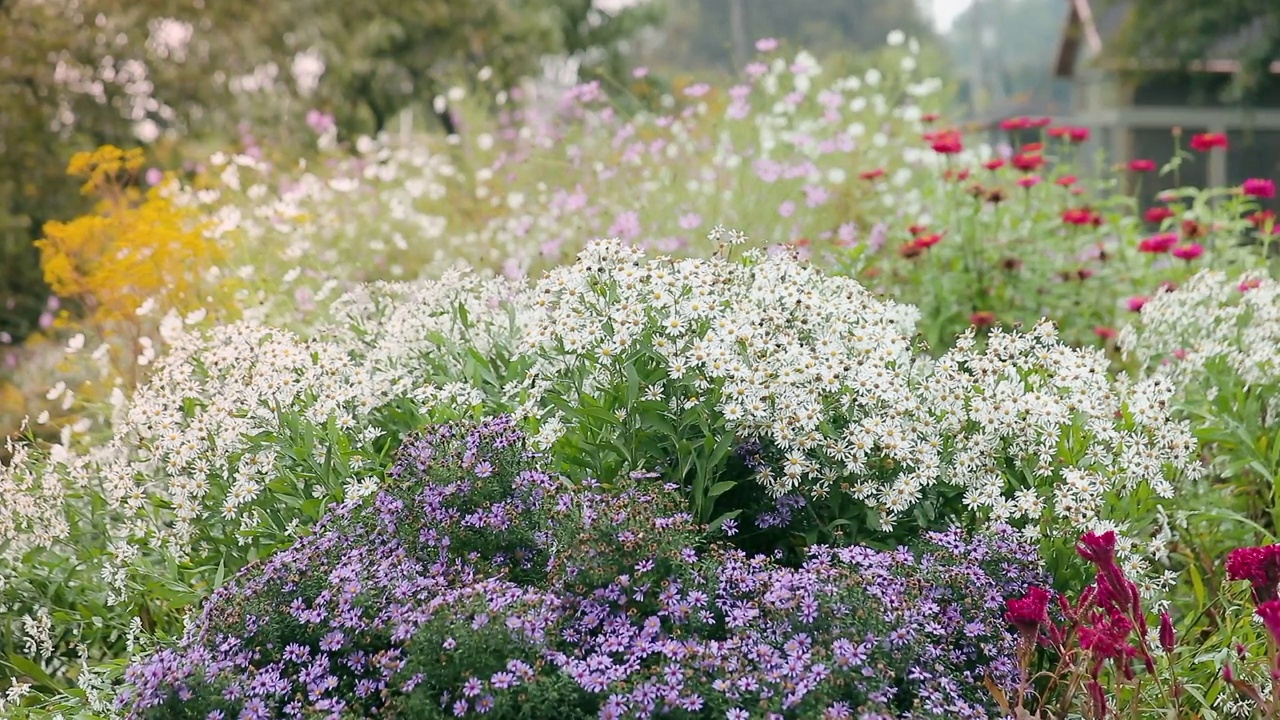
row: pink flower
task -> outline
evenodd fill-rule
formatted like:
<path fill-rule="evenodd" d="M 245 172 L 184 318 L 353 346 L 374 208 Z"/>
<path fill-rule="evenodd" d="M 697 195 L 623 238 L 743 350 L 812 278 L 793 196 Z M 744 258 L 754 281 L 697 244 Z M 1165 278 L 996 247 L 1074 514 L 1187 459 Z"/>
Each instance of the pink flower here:
<path fill-rule="evenodd" d="M 1144 296 L 1135 296 L 1127 299 L 1126 304 L 1127 309 L 1132 312 L 1139 312 L 1149 299 Z"/>
<path fill-rule="evenodd" d="M 778 40 L 770 37 L 771 38 L 762 38 L 756 41 L 755 47 L 758 52 L 765 53 L 772 52 L 778 48 L 779 44 Z"/>
<path fill-rule="evenodd" d="M 1019 186 L 1026 189 L 1029 189 L 1037 185 L 1041 182 L 1041 178 L 1037 175 L 1027 175 L 1020 178 L 1016 181 Z"/>
<path fill-rule="evenodd" d="M 1038 634 L 1041 627 L 1049 622 L 1047 608 L 1053 596 L 1050 592 L 1039 587 L 1031 586 L 1022 598 L 1006 600 L 1006 608 L 1005 619 L 1017 629 L 1024 637 L 1033 638 Z"/>
<path fill-rule="evenodd" d="M 642 66 L 633 69 L 632 74 L 633 78 L 640 79 L 646 77 L 649 73 L 649 68 Z"/>
<path fill-rule="evenodd" d="M 826 203 L 829 198 L 829 194 L 825 187 L 818 185 L 804 186 L 804 190 L 806 197 L 806 205 L 810 208 L 814 208 Z"/>
<path fill-rule="evenodd" d="M 679 225 L 681 229 L 687 230 L 691 230 L 698 227 L 702 222 L 702 218 L 699 214 L 692 212 L 682 215 L 679 219 Z"/>
<path fill-rule="evenodd" d="M 1159 640 L 1162 650 L 1167 654 L 1172 654 L 1176 646 L 1175 630 L 1170 615 L 1166 612 L 1162 612 L 1160 620 Z"/>
<path fill-rule="evenodd" d="M 1154 161 L 1147 159 L 1133 159 L 1128 164 L 1128 170 L 1135 172 L 1152 172 L 1156 170 L 1156 165 Z"/>
<path fill-rule="evenodd" d="M 1139 243 L 1138 248 L 1139 252 L 1154 254 L 1161 254 L 1169 252 L 1177 243 L 1179 238 L 1176 233 L 1162 233 L 1145 238 Z"/>
<path fill-rule="evenodd" d="M 684 91 L 684 95 L 693 98 L 699 98 L 707 94 L 711 89 L 709 85 L 705 83 L 698 83 L 687 87 Z"/>
<path fill-rule="evenodd" d="M 1274 180 L 1269 179 L 1252 178 L 1244 181 L 1242 185 L 1242 190 L 1245 195 L 1255 197 L 1266 199 L 1274 198 L 1276 192 Z"/>
<path fill-rule="evenodd" d="M 1225 134 L 1219 133 L 1203 133 L 1192 136 L 1190 143 L 1190 148 L 1198 152 L 1208 152 L 1215 148 L 1227 149 L 1228 145 L 1228 140 Z"/>
<path fill-rule="evenodd" d="M 1274 641 L 1280 643 L 1280 600 L 1271 600 L 1260 604 L 1256 607 L 1255 611 L 1261 620 Z"/>
<path fill-rule="evenodd" d="M 780 205 L 778 211 L 781 216 L 785 218 L 789 218 L 794 214 L 796 207 L 795 203 L 789 200 L 787 200 Z"/>
<path fill-rule="evenodd" d="M 1190 261 L 1200 257 L 1204 252 L 1203 246 L 1197 243 L 1187 243 L 1173 248 L 1172 253 L 1173 256 L 1186 261 Z"/>
<path fill-rule="evenodd" d="M 1274 544 L 1264 546 L 1239 548 L 1230 552 L 1225 561 L 1225 567 L 1228 579 L 1248 581 L 1251 585 L 1254 602 L 1259 605 L 1280 599 L 1280 545 Z"/>

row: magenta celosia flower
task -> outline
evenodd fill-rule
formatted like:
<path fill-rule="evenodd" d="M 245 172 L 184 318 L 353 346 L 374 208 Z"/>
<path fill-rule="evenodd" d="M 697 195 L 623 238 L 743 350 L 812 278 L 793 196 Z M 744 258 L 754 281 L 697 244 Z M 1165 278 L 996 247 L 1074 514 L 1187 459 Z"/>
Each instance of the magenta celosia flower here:
<path fill-rule="evenodd" d="M 1167 612 L 1162 612 L 1160 620 L 1159 641 L 1162 649 L 1166 654 L 1170 654 L 1174 651 L 1176 644 L 1175 631 L 1171 617 Z"/>
<path fill-rule="evenodd" d="M 1261 620 L 1274 641 L 1280 644 L 1280 600 L 1274 599 L 1262 603 L 1257 606 L 1255 612 Z"/>
<path fill-rule="evenodd" d="M 1267 199 L 1274 198 L 1276 192 L 1274 180 L 1269 179 L 1251 178 L 1244 181 L 1242 185 L 1242 191 L 1245 195 L 1255 197 Z"/>
<path fill-rule="evenodd" d="M 1251 584 L 1254 602 L 1258 605 L 1280 598 L 1278 590 L 1280 583 L 1280 545 L 1275 544 L 1264 546 L 1239 548 L 1230 552 L 1225 561 L 1226 572 L 1229 579 L 1247 581 Z"/>
<path fill-rule="evenodd" d="M 1050 602 L 1053 597 L 1052 593 L 1042 588 L 1033 586 L 1029 588 L 1025 595 L 1020 598 L 1012 598 L 1006 601 L 1006 620 L 1016 628 L 1024 637 L 1031 638 L 1037 635 L 1041 627 L 1049 622 L 1047 609 Z"/>

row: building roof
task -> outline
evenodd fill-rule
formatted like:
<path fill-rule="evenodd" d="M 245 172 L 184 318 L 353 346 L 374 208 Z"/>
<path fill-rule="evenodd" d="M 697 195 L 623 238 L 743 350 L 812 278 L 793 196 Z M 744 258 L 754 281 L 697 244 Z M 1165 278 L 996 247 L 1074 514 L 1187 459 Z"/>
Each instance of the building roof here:
<path fill-rule="evenodd" d="M 1106 44 L 1114 40 L 1130 14 L 1131 4 L 1125 0 L 1103 4 L 1090 0 L 1066 0 L 1069 8 L 1054 61 L 1054 76 L 1071 79 L 1074 75 L 1082 47 L 1087 48 L 1089 57 L 1101 56 Z M 1235 59 L 1241 49 L 1256 40 L 1266 29 L 1260 19 L 1232 36 L 1223 38 L 1210 49 L 1210 59 L 1189 64 L 1189 69 L 1196 72 L 1234 74 L 1240 70 L 1240 62 Z M 1109 59 L 1105 65 L 1114 69 L 1176 68 L 1176 63 L 1134 59 L 1130 60 Z M 1280 74 L 1280 59 L 1270 64 L 1271 73 Z"/>

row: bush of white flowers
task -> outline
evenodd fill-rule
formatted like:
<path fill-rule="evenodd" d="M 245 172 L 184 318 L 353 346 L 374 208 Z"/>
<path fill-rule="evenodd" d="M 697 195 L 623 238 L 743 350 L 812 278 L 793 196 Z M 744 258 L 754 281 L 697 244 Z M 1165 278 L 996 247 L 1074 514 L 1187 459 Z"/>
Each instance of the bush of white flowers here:
<path fill-rule="evenodd" d="M 329 308 L 332 320 L 307 337 L 248 320 L 206 331 L 170 322 L 166 346 L 145 386 L 116 408 L 109 440 L 41 455 L 21 451 L 3 476 L 4 586 L 9 606 L 34 619 L 57 568 L 93 568 L 102 581 L 57 589 L 69 604 L 100 595 L 105 627 L 124 628 L 137 613 L 180 612 L 238 568 L 289 541 L 336 500 L 366 496 L 378 487 L 399 436 L 429 419 L 514 409 L 556 461 L 610 485 L 625 486 L 636 472 L 657 471 L 682 487 L 694 517 L 728 532 L 744 521 L 763 531 L 771 504 L 802 509 L 807 540 L 885 538 L 966 518 L 1022 526 L 1030 537 L 1069 544 L 1083 528 L 1114 528 L 1174 493 L 1171 477 L 1194 474 L 1194 442 L 1187 427 L 1169 418 L 1170 382 L 1158 377 L 1118 385 L 1109 380 L 1101 354 L 1064 346 L 1047 323 L 1025 333 L 992 332 L 983 344 L 971 334 L 937 361 L 915 346 L 916 309 L 877 298 L 852 279 L 826 275 L 789 253 L 733 252 L 743 235 L 716 228 L 720 252 L 709 260 L 652 257 L 615 239 L 591 243 L 573 265 L 555 270 L 532 286 L 455 270 L 437 281 L 373 284 L 348 293 Z M 1147 575 L 1149 553 L 1129 537 L 1121 548 L 1135 576 Z"/>
<path fill-rule="evenodd" d="M 1081 527 L 1103 527 L 1136 509 L 1125 498 L 1170 498 L 1175 475 L 1195 475 L 1195 442 L 1187 426 L 1170 418 L 1171 384 L 1157 377 L 1118 385 L 1107 376 L 1107 360 L 1100 351 L 1075 349 L 1060 342 L 1047 322 L 1026 333 L 993 332 L 981 347 L 972 333 L 936 362 L 914 348 L 915 309 L 876 298 L 851 279 L 826 276 L 789 255 L 748 251 L 740 261 L 726 259 L 736 233 L 715 231 L 723 252 L 710 260 L 652 259 L 614 240 L 591 245 L 573 266 L 552 271 L 537 287 L 534 303 L 541 312 L 525 330 L 523 349 L 532 362 L 524 389 L 525 411 L 540 418 L 542 440 L 560 456 L 577 458 L 597 477 L 620 476 L 622 470 L 662 464 L 687 481 L 693 508 L 705 520 L 728 519 L 741 510 L 715 501 L 744 480 L 727 471 L 732 447 L 759 442 L 774 462 L 754 472 L 754 480 L 775 497 L 797 492 L 811 502 L 825 532 L 890 531 L 904 518 L 923 526 L 968 512 L 990 521 L 1022 523 L 1031 532 L 1074 537 Z"/>
<path fill-rule="evenodd" d="M 1280 358 L 1280 284 L 1265 272 L 1253 271 L 1235 277 L 1216 270 L 1204 270 L 1173 291 L 1157 294 L 1143 306 L 1138 317 L 1120 331 L 1118 341 L 1127 358 L 1154 378 L 1163 378 L 1178 389 L 1176 412 L 1192 422 L 1205 448 L 1215 485 L 1204 488 L 1206 501 L 1193 504 L 1190 515 L 1205 515 L 1212 524 L 1238 520 L 1280 528 L 1280 502 L 1274 479 L 1280 471 L 1277 435 L 1280 430 Z"/>

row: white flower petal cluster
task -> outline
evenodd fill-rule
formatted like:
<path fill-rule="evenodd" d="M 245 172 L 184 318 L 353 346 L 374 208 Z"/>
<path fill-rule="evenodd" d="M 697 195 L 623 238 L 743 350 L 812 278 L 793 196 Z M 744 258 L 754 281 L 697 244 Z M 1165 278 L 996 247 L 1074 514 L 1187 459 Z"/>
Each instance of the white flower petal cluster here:
<path fill-rule="evenodd" d="M 1074 348 L 1059 341 L 1053 324 L 1043 322 L 1024 334 L 993 330 L 980 350 L 972 330 L 938 361 L 918 386 L 924 403 L 930 409 L 946 450 L 946 482 L 964 489 L 966 507 L 985 512 L 995 521 L 1047 519 L 1069 533 L 1102 526 L 1109 498 L 1148 488 L 1160 498 L 1173 497 L 1172 476 L 1193 477 L 1200 472 L 1195 455 L 1196 443 L 1188 425 L 1171 418 L 1172 383 L 1160 378 L 1146 378 L 1136 383 L 1114 382 L 1108 377 L 1106 356 L 1096 348 Z"/>
<path fill-rule="evenodd" d="M 1162 498 L 1172 496 L 1171 473 L 1196 473 L 1190 429 L 1169 419 L 1170 384 L 1155 377 L 1128 387 L 1112 385 L 1101 353 L 1065 346 L 1047 322 L 1024 334 L 993 333 L 980 351 L 972 334 L 935 363 L 913 352 L 915 309 L 877 299 L 851 279 L 827 276 L 785 254 L 748 253 L 744 261 L 653 259 L 614 240 L 588 246 L 576 265 L 555 270 L 539 285 L 535 303 L 543 314 L 527 328 L 523 350 L 536 356 L 529 387 L 534 401 L 572 389 L 589 395 L 626 381 L 624 368 L 640 354 L 655 352 L 666 366 L 666 385 L 648 390 L 670 404 L 673 414 L 696 403 L 713 403 L 717 415 L 740 437 L 770 440 L 785 456 L 780 468 L 759 478 L 772 495 L 801 491 L 817 498 L 841 490 L 879 511 L 886 526 L 918 503 L 932 486 L 945 485 L 963 492 L 966 506 L 996 521 L 1028 520 L 1031 526 L 1074 532 L 1105 517 L 1107 497 L 1146 487 Z M 561 413 L 548 408 L 543 415 L 562 425 Z"/>
<path fill-rule="evenodd" d="M 1207 364 L 1221 362 L 1238 374 L 1248 386 L 1272 385 L 1280 380 L 1280 355 L 1275 351 L 1280 345 L 1280 283 L 1263 273 L 1255 272 L 1231 279 L 1222 271 L 1206 270 L 1198 273 L 1174 291 L 1157 294 L 1143 306 L 1137 318 L 1121 330 L 1117 341 L 1128 356 L 1170 379 L 1180 387 L 1201 378 Z"/>
<path fill-rule="evenodd" d="M 108 441 L 81 451 L 66 448 L 49 460 L 32 453 L 27 446 L 15 445 L 13 462 L 0 469 L 0 541 L 9 560 L 34 547 L 49 547 L 68 534 L 69 495 L 90 493 L 103 499 L 118 566 L 128 564 L 138 543 L 151 544 L 178 558 L 185 557 L 203 535 L 252 530 L 265 512 L 285 518 L 296 511 L 280 506 L 278 492 L 304 498 L 341 491 L 338 487 L 280 486 L 282 476 L 306 477 L 308 464 L 323 464 L 330 447 L 330 427 L 358 450 L 381 434 L 370 415 L 390 403 L 408 400 L 425 407 L 447 404 L 470 407 L 484 400 L 477 387 L 441 380 L 440 375 L 460 377 L 467 348 L 484 354 L 497 344 L 511 345 L 516 334 L 506 304 L 517 286 L 459 270 L 431 283 L 376 283 L 339 298 L 331 309 L 338 321 L 315 329 L 312 338 L 250 320 L 205 330 L 172 327 L 165 351 L 154 364 L 147 382 L 116 409 Z M 374 460 L 357 452 L 346 492 L 360 494 L 369 490 L 360 472 Z M 310 433 L 315 441 L 307 457 L 294 453 L 289 434 Z M 112 570 L 112 582 L 119 588 L 124 578 Z"/>

